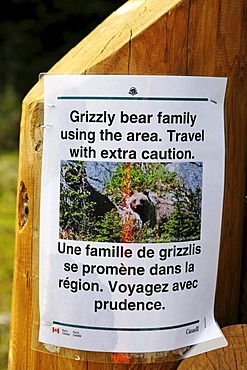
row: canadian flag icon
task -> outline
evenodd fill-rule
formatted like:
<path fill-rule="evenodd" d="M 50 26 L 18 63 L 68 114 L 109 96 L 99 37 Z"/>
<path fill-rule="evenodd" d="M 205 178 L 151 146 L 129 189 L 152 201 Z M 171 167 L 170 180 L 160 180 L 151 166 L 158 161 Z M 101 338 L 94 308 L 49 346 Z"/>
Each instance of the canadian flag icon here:
<path fill-rule="evenodd" d="M 52 328 L 52 332 L 55 333 L 59 334 L 60 330 L 59 328 L 53 327 Z"/>

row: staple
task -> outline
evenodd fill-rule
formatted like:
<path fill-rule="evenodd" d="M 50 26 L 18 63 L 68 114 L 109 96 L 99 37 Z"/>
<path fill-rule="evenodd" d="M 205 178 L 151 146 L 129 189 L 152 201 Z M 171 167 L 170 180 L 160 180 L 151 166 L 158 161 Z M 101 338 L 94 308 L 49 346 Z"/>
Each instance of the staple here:
<path fill-rule="evenodd" d="M 53 127 L 53 125 L 51 124 L 42 124 L 40 127 L 42 128 Z"/>

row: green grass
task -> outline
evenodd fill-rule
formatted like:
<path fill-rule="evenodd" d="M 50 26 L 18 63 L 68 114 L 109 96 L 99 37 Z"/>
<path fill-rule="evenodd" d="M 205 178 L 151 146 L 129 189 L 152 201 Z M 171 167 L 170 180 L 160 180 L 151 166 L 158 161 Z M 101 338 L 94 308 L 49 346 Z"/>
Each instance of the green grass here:
<path fill-rule="evenodd" d="M 8 349 L 9 341 L 9 320 L 11 308 L 12 282 L 13 275 L 14 255 L 15 224 L 16 210 L 17 177 L 18 159 L 18 155 L 15 151 L 14 153 L 0 154 L 0 241 L 0 311 L 0 370 L 6 370 L 7 368 Z"/>

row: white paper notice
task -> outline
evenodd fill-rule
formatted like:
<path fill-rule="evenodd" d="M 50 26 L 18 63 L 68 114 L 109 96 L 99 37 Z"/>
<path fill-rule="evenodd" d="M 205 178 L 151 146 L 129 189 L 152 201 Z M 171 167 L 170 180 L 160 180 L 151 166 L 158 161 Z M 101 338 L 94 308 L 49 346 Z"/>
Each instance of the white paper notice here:
<path fill-rule="evenodd" d="M 170 350 L 216 339 L 222 335 L 214 318 L 214 304 L 219 248 L 224 182 L 224 100 L 226 85 L 226 78 L 154 76 L 75 76 L 46 75 L 44 79 L 45 89 L 44 109 L 45 113 L 41 196 L 40 254 L 40 342 L 73 349 L 109 352 L 149 352 Z"/>

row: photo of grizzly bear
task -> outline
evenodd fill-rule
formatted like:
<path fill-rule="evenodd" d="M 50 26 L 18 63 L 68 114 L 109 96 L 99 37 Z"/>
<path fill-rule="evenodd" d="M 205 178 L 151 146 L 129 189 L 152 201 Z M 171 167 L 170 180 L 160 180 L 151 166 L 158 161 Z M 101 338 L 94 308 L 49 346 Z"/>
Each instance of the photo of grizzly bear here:
<path fill-rule="evenodd" d="M 155 226 L 156 222 L 155 208 L 154 205 L 149 198 L 148 195 L 143 192 L 134 192 L 130 197 L 127 202 L 131 210 L 139 215 L 142 222 L 144 223 L 149 222 L 149 226 L 152 228 Z"/>
<path fill-rule="evenodd" d="M 160 243 L 177 241 L 196 240 L 200 238 L 201 224 L 202 182 L 203 163 L 174 163 L 172 168 L 170 163 L 143 163 L 139 162 L 129 163 L 72 161 L 61 161 L 60 174 L 60 207 L 59 234 L 61 239 L 88 240 L 97 242 L 126 243 Z"/>

